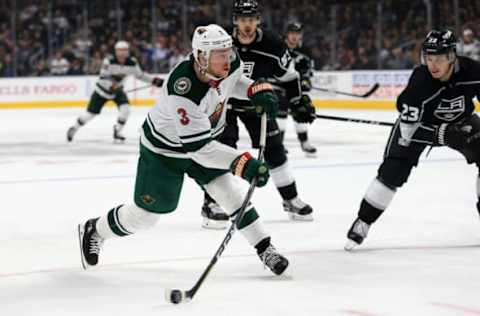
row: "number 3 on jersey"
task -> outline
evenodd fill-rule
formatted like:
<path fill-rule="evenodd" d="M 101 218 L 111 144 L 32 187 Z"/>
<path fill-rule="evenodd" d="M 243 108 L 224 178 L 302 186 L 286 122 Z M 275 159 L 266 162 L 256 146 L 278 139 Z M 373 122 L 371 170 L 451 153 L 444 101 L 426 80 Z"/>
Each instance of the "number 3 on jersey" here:
<path fill-rule="evenodd" d="M 405 122 L 417 122 L 419 118 L 419 109 L 415 107 L 411 107 L 404 103 L 405 104 L 402 104 L 403 109 L 401 115 L 401 120 Z"/>
<path fill-rule="evenodd" d="M 188 125 L 190 121 L 190 120 L 187 115 L 187 111 L 183 108 L 179 108 L 177 111 L 181 118 L 180 119 L 180 123 L 183 125 Z"/>

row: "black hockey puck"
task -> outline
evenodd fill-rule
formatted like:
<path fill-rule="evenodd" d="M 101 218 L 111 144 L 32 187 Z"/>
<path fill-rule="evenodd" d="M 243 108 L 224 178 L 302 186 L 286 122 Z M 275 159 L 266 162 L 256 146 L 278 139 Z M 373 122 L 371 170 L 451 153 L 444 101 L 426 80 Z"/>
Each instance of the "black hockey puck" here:
<path fill-rule="evenodd" d="M 182 300 L 182 293 L 181 291 L 176 289 L 177 290 L 172 290 L 170 296 L 170 301 L 174 304 L 179 304 Z"/>

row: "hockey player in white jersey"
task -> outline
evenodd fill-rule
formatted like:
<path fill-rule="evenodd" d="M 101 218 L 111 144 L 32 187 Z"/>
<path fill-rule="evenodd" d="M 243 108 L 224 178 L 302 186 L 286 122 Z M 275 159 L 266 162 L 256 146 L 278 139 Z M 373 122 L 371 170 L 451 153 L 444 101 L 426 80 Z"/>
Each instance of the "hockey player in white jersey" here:
<path fill-rule="evenodd" d="M 177 65 L 169 74 L 162 88 L 156 106 L 150 110 L 141 130 L 140 145 L 140 156 L 137 167 L 134 204 L 115 206 L 103 217 L 90 219 L 84 224 L 79 225 L 79 235 L 84 268 L 97 265 L 101 247 L 105 239 L 129 235 L 154 225 L 160 216 L 174 211 L 177 207 L 185 174 L 192 178 L 217 200 L 233 219 L 246 197 L 246 188 L 235 175 L 249 181 L 256 177 L 258 187 L 264 186 L 270 178 L 267 165 L 248 154 L 222 144 L 214 139 L 225 129 L 226 104 L 229 97 L 250 100 L 260 114 L 266 112 L 270 120 L 274 118 L 278 109 L 278 101 L 270 84 L 263 82 L 254 82 L 243 75 L 243 64 L 232 48 L 232 39 L 224 29 L 216 24 L 195 28 L 192 42 L 193 52 L 188 59 Z M 276 275 L 282 274 L 288 265 L 288 260 L 279 253 L 270 242 L 270 236 L 265 230 L 254 207 L 250 203 L 237 227 L 251 245 L 255 248 L 260 259 Z"/>
<path fill-rule="evenodd" d="M 115 141 L 124 141 L 125 139 L 121 132 L 128 119 L 130 112 L 130 106 L 128 98 L 122 87 L 128 75 L 133 75 L 138 79 L 145 82 L 150 83 L 158 87 L 162 86 L 163 82 L 162 78 L 156 78 L 143 72 L 136 58 L 129 55 L 129 44 L 124 41 L 118 41 L 115 45 L 115 54 L 106 57 L 103 61 L 99 78 L 96 83 L 94 91 L 91 97 L 85 113 L 78 117 L 76 123 L 67 130 L 67 140 L 71 142 L 74 136 L 79 129 L 101 112 L 104 105 L 109 99 L 116 103 L 119 112 L 117 122 L 113 128 L 113 137 Z"/>

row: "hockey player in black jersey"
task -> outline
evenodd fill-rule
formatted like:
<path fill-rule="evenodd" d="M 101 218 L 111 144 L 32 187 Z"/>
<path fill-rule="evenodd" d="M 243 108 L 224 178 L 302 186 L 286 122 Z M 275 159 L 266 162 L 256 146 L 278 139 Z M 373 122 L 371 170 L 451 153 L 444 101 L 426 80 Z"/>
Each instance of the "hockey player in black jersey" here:
<path fill-rule="evenodd" d="M 307 94 L 311 89 L 311 78 L 313 74 L 314 65 L 313 60 L 310 56 L 309 50 L 301 45 L 303 33 L 303 27 L 301 23 L 297 22 L 290 22 L 287 26 L 285 38 L 285 44 L 286 44 L 293 61 L 296 69 L 300 76 L 302 93 Z M 306 153 L 307 157 L 315 157 L 317 150 L 308 140 L 308 125 L 305 123 L 294 121 L 297 137 L 300 142 L 302 150 Z M 286 97 L 281 88 L 278 94 L 280 98 L 280 109 L 277 118 L 277 122 L 282 135 L 282 140 L 286 129 L 287 119 L 290 106 Z"/>
<path fill-rule="evenodd" d="M 233 9 L 234 28 L 232 34 L 234 45 L 245 65 L 244 73 L 253 80 L 263 79 L 281 82 L 282 88 L 286 90 L 286 94 L 290 104 L 292 116 L 299 122 L 309 123 L 313 122 L 315 110 L 308 95 L 302 95 L 299 76 L 295 69 L 288 51 L 280 38 L 258 27 L 260 18 L 257 1 L 253 0 L 236 0 Z M 270 169 L 272 178 L 283 200 L 283 207 L 292 220 L 313 221 L 311 206 L 302 201 L 298 196 L 295 179 L 289 166 L 276 120 L 269 120 L 267 128 L 267 137 L 265 153 L 265 159 Z M 251 103 L 235 99 L 229 99 L 226 127 L 220 139 L 222 143 L 235 147 L 239 137 L 239 133 L 237 118 L 243 122 L 249 134 L 253 147 L 257 149 L 260 130 L 260 121 L 254 112 Z M 228 217 L 218 205 L 206 194 L 204 203 L 202 207 L 203 227 L 210 228 L 226 228 Z"/>
<path fill-rule="evenodd" d="M 401 114 L 391 132 L 384 154 L 384 159 L 378 170 L 378 174 L 369 187 L 361 203 L 358 215 L 347 234 L 348 239 L 345 249 L 350 250 L 361 244 L 366 237 L 370 227 L 381 215 L 391 202 L 397 189 L 406 183 L 412 169 L 417 166 L 420 154 L 428 147 L 447 146 L 461 153 L 469 164 L 474 163 L 480 168 L 480 119 L 474 112 L 473 97 L 480 97 L 480 63 L 469 58 L 456 55 L 456 38 L 450 30 L 433 30 L 427 35 L 422 48 L 422 64 L 414 69 L 407 86 L 397 99 L 397 108 Z M 477 177 L 477 188 L 480 188 L 480 179 Z M 476 208 L 480 212 L 480 201 Z"/>

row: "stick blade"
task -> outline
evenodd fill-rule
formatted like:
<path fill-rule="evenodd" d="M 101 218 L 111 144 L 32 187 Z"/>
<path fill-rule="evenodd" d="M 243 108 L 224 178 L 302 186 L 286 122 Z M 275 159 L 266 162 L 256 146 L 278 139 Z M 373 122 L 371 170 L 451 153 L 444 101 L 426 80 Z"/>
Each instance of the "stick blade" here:
<path fill-rule="evenodd" d="M 179 304 L 188 302 L 190 299 L 185 291 L 180 290 L 176 289 L 166 289 L 165 292 L 165 299 L 168 303 L 175 304 Z"/>
<path fill-rule="evenodd" d="M 370 90 L 365 93 L 365 94 L 361 96 L 365 98 L 366 98 L 372 95 L 379 87 L 379 83 L 375 83 L 371 88 Z"/>

